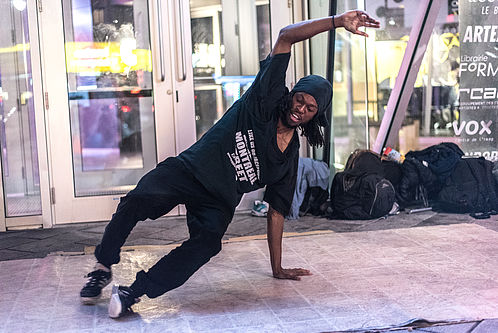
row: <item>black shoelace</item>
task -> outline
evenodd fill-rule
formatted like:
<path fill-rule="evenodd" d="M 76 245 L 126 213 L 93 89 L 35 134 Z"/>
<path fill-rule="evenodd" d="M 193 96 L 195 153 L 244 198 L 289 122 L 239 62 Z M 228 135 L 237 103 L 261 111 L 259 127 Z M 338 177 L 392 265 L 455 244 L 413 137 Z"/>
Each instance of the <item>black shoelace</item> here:
<path fill-rule="evenodd" d="M 89 278 L 89 279 L 87 283 L 88 286 L 95 286 L 104 282 L 107 278 L 105 275 L 97 271 L 95 271 L 88 273 L 85 277 Z"/>

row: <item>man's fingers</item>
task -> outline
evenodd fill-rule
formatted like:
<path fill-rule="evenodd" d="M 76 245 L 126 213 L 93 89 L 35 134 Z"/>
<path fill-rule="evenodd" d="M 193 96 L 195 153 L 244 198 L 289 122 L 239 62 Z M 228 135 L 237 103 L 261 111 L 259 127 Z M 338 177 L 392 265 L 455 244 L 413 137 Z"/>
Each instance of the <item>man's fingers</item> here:
<path fill-rule="evenodd" d="M 285 269 L 278 274 L 273 276 L 276 278 L 281 279 L 288 279 L 297 280 L 297 281 L 301 280 L 300 276 L 305 276 L 312 275 L 312 274 L 309 270 L 300 268 L 293 268 L 289 269 Z"/>
<path fill-rule="evenodd" d="M 367 33 L 366 35 L 366 33 L 359 30 L 357 30 L 352 33 L 354 33 L 361 36 L 368 37 L 369 37 Z"/>
<path fill-rule="evenodd" d="M 285 279 L 298 280 L 298 281 L 302 279 L 296 274 L 285 273 L 280 275 L 274 276 L 275 277 L 279 279 Z"/>
<path fill-rule="evenodd" d="M 368 16 L 367 18 L 366 16 L 365 22 L 369 24 L 376 25 L 380 26 L 380 22 Z"/>
<path fill-rule="evenodd" d="M 299 274 L 296 273 L 298 272 L 292 271 L 294 272 L 290 272 L 287 274 L 287 278 L 290 279 L 294 280 L 298 280 L 298 281 L 302 279 L 300 278 Z"/>
<path fill-rule="evenodd" d="M 294 269 L 296 273 L 296 274 L 303 275 L 311 275 L 311 272 L 309 270 L 300 268 L 295 268 L 297 269 Z"/>
<path fill-rule="evenodd" d="M 361 26 L 367 27 L 378 28 L 380 27 L 380 23 L 372 19 L 367 19 L 369 20 L 364 19 L 362 20 L 360 20 L 357 25 L 358 27 Z"/>
<path fill-rule="evenodd" d="M 297 276 L 305 276 L 312 275 L 310 271 L 306 269 L 299 268 L 289 269 L 289 273 L 294 275 Z"/>
<path fill-rule="evenodd" d="M 358 11 L 357 13 L 357 17 L 358 17 L 360 21 L 362 26 L 371 27 L 377 28 L 380 27 L 380 22 L 369 16 L 366 12 L 362 11 Z"/>
<path fill-rule="evenodd" d="M 381 23 L 370 16 L 365 12 L 363 11 L 359 11 L 360 16 L 363 21 L 373 23 L 379 24 Z"/>
<path fill-rule="evenodd" d="M 363 25 L 363 26 L 368 27 L 379 27 L 379 24 L 378 23 L 370 22 L 365 22 Z"/>

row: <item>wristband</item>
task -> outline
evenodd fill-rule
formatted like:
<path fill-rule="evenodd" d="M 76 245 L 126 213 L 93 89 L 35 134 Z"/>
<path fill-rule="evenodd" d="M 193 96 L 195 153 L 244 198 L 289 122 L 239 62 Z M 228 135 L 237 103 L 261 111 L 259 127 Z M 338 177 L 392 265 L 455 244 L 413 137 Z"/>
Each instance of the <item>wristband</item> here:
<path fill-rule="evenodd" d="M 335 30 L 336 29 L 335 22 L 335 15 L 332 15 L 332 21 L 333 29 Z"/>

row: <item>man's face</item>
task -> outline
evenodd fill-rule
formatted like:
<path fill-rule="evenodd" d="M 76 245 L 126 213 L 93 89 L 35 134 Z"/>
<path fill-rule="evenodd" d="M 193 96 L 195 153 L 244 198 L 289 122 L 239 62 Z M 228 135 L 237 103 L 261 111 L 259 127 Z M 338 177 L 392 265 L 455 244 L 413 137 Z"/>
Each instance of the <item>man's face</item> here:
<path fill-rule="evenodd" d="M 318 110 L 318 106 L 316 101 L 312 95 L 302 92 L 296 92 L 293 96 L 291 108 L 290 109 L 286 116 L 286 120 L 287 124 L 291 127 L 296 127 L 300 125 L 308 122 L 317 114 Z"/>

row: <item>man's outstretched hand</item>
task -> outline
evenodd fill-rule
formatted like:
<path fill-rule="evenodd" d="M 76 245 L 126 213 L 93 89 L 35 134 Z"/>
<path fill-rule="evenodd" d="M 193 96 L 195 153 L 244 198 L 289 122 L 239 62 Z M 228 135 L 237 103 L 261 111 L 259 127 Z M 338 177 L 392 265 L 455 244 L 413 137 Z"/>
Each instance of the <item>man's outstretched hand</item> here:
<path fill-rule="evenodd" d="M 301 280 L 300 276 L 308 276 L 313 274 L 309 271 L 310 270 L 299 268 L 295 268 L 287 269 L 281 268 L 279 271 L 273 272 L 273 277 L 279 279 Z"/>
<path fill-rule="evenodd" d="M 380 28 L 380 22 L 374 19 L 368 15 L 365 11 L 359 10 L 351 10 L 353 11 L 348 11 L 340 15 L 335 18 L 335 23 L 336 27 L 344 27 L 348 31 L 352 33 L 366 37 L 369 36 L 364 32 L 359 30 L 360 27 L 375 28 Z"/>

